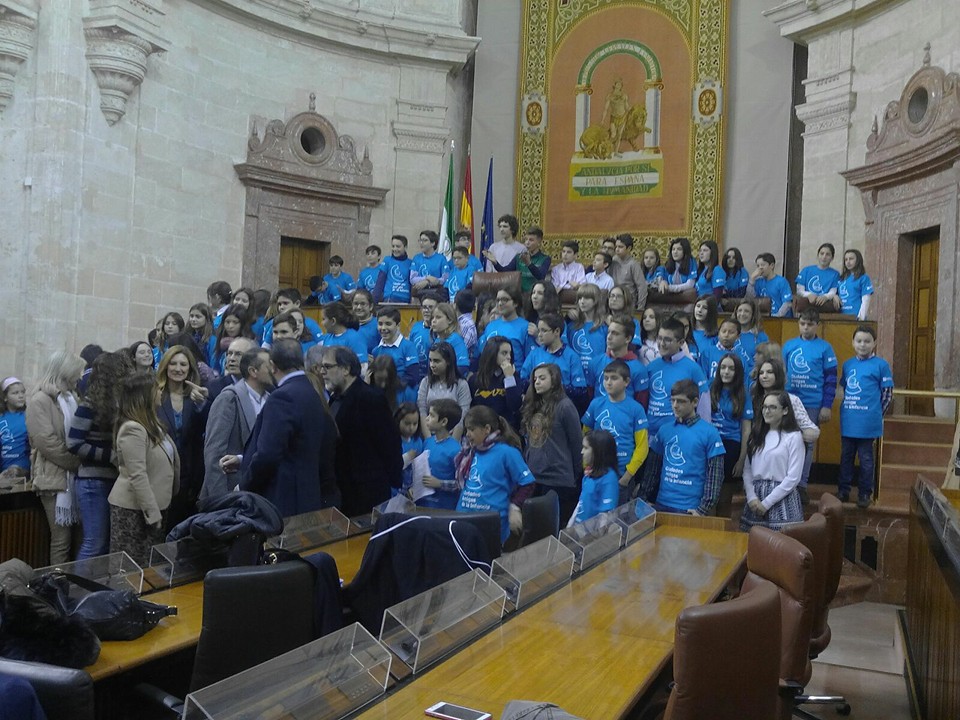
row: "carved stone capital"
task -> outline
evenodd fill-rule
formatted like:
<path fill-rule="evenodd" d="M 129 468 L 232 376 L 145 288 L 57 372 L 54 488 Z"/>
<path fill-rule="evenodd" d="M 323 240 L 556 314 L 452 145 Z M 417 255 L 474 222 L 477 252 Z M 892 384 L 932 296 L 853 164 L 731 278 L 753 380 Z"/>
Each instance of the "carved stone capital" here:
<path fill-rule="evenodd" d="M 23 4 L 0 0 L 0 113 L 6 108 L 13 97 L 16 74 L 35 46 L 36 34 L 36 12 Z"/>
<path fill-rule="evenodd" d="M 428 127 L 394 121 L 392 125 L 393 132 L 397 140 L 396 146 L 397 150 L 436 154 L 440 155 L 444 154 L 448 142 L 450 138 L 449 131 L 442 127 Z"/>
<path fill-rule="evenodd" d="M 161 0 L 90 0 L 90 13 L 84 17 L 84 32 L 87 44 L 86 58 L 101 91 L 101 108 L 109 125 L 113 125 L 125 115 L 127 98 L 142 83 L 147 71 L 147 57 L 153 53 L 165 51 L 168 42 L 158 34 L 162 17 Z"/>
<path fill-rule="evenodd" d="M 804 137 L 839 129 L 845 129 L 849 127 L 851 114 L 856 105 L 856 93 L 848 92 L 842 96 L 806 103 L 795 108 L 797 117 L 805 126 Z"/>

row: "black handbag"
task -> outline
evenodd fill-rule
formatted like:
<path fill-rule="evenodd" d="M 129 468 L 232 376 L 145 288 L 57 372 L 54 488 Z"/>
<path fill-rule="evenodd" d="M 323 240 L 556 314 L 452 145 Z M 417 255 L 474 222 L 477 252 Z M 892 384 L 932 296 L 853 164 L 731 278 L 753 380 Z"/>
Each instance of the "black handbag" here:
<path fill-rule="evenodd" d="M 66 616 L 82 618 L 101 640 L 135 640 L 157 625 L 163 617 L 177 614 L 177 608 L 142 600 L 131 590 L 117 590 L 80 576 L 59 572 L 50 572 L 33 580 L 28 584 L 31 589 L 58 609 Z"/>

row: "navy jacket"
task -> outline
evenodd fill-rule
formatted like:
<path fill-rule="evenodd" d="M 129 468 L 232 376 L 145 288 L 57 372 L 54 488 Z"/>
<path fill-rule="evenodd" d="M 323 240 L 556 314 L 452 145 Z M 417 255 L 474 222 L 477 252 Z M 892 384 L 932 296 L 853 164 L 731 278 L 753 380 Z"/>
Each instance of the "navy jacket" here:
<path fill-rule="evenodd" d="M 264 496 L 276 506 L 285 517 L 321 509 L 321 486 L 322 448 L 329 447 L 336 434 L 334 423 L 324 410 L 320 399 L 307 378 L 301 375 L 289 379 L 269 395 L 257 419 L 245 449 L 241 469 L 240 489 L 255 492 Z"/>

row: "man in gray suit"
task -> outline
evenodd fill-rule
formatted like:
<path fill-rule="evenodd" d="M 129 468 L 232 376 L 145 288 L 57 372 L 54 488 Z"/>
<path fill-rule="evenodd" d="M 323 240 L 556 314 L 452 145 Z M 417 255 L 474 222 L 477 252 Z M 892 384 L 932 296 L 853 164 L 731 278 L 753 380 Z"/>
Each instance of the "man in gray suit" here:
<path fill-rule="evenodd" d="M 269 352 L 259 347 L 245 352 L 240 358 L 239 367 L 240 380 L 224 388 L 213 403 L 208 417 L 204 447 L 205 476 L 198 503 L 203 503 L 207 498 L 219 496 L 233 490 L 239 479 L 230 466 L 225 470 L 224 460 L 229 456 L 236 456 L 242 453 L 266 398 L 266 390 L 274 385 L 270 371 Z"/>

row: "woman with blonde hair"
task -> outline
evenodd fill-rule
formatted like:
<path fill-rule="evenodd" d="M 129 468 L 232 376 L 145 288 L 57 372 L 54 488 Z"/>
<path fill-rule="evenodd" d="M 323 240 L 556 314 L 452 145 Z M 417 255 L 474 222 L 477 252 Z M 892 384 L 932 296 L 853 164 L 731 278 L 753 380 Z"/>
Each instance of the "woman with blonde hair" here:
<path fill-rule="evenodd" d="M 110 552 L 124 551 L 142 566 L 147 562 L 151 546 L 164 541 L 164 523 L 166 512 L 178 490 L 179 478 L 179 455 L 173 441 L 166 432 L 157 415 L 154 383 L 150 376 L 135 374 L 125 378 L 122 383 L 114 443 L 119 474 L 108 497 L 110 508 Z"/>
<path fill-rule="evenodd" d="M 66 440 L 73 416 L 78 406 L 76 388 L 85 367 L 84 361 L 78 356 L 65 350 L 58 350 L 50 356 L 43 367 L 37 388 L 27 405 L 26 422 L 31 448 L 32 483 L 41 500 L 51 532 L 50 547 L 50 564 L 58 564 L 71 560 L 72 526 L 79 520 L 74 489 L 75 474 L 79 465 L 79 459 L 69 451 Z"/>

